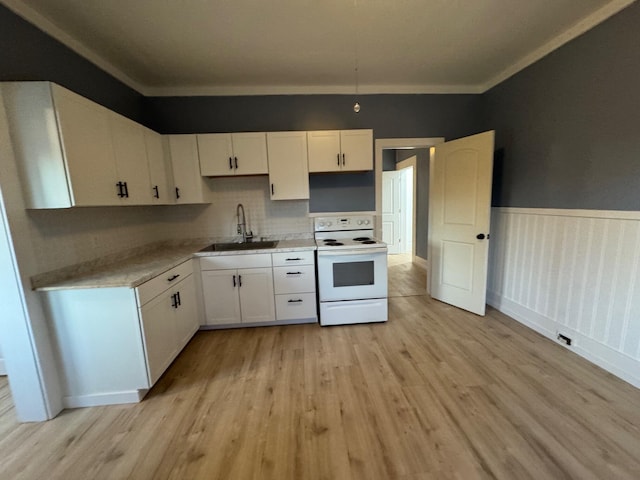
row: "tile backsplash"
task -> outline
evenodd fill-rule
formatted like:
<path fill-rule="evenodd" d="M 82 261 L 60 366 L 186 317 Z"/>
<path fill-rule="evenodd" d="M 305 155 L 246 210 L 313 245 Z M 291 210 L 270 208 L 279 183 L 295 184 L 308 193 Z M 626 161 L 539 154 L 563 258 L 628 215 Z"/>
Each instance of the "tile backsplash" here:
<path fill-rule="evenodd" d="M 312 222 L 308 215 L 308 200 L 271 201 L 270 197 L 268 176 L 247 176 L 243 177 L 209 178 L 205 181 L 209 188 L 208 197 L 212 205 L 204 206 L 195 205 L 190 206 L 166 207 L 167 239 L 200 238 L 237 236 L 237 223 L 236 208 L 239 203 L 243 204 L 246 216 L 247 228 L 252 231 L 256 237 L 290 234 L 312 234 Z"/>
<path fill-rule="evenodd" d="M 302 236 L 312 236 L 312 222 L 308 215 L 308 200 L 278 201 L 270 200 L 268 176 L 250 176 L 233 178 L 210 178 L 205 181 L 210 190 L 206 193 L 211 204 L 199 205 L 76 208 L 56 210 L 26 210 L 32 246 L 35 273 L 41 273 L 139 247 L 148 244 L 161 241 L 237 236 L 236 205 L 241 202 L 245 209 L 248 229 L 252 230 L 256 238 L 291 234 Z"/>

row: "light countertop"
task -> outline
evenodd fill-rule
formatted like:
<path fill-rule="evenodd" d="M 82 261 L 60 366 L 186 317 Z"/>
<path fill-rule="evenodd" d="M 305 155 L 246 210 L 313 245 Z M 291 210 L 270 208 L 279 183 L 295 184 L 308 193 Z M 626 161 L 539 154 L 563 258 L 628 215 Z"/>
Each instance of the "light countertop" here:
<path fill-rule="evenodd" d="M 120 258 L 112 256 L 107 259 L 88 262 L 32 277 L 32 288 L 39 291 L 96 288 L 108 288 L 123 287 L 134 288 L 151 279 L 190 259 L 205 256 L 240 255 L 262 253 L 275 253 L 308 250 L 316 250 L 314 239 L 295 239 L 291 240 L 280 240 L 275 248 L 246 250 L 236 250 L 217 252 L 198 252 L 211 242 L 195 242 L 187 245 L 152 247 L 148 249 L 140 248 L 133 252 L 129 252 Z"/>

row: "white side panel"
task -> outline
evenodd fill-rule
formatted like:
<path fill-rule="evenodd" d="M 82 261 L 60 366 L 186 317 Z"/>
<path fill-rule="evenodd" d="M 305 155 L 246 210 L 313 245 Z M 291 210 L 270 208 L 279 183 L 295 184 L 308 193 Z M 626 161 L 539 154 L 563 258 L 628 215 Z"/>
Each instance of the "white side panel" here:
<path fill-rule="evenodd" d="M 143 347 L 134 291 L 128 288 L 105 288 L 99 289 L 70 290 L 46 292 L 46 300 L 53 328 L 54 343 L 61 363 L 66 396 L 77 396 L 90 395 L 147 388 L 148 384 Z"/>
<path fill-rule="evenodd" d="M 490 272 L 488 285 L 490 304 L 519 321 L 555 340 L 559 332 L 573 339 L 570 349 L 640 388 L 640 244 L 640 213 L 627 212 L 497 208 L 493 210 L 492 220 Z"/>
<path fill-rule="evenodd" d="M 31 208 L 71 208 L 71 201 L 60 136 L 49 82 L 7 82 L 0 86 L 3 96 L 10 128 L 11 137 L 23 185 L 26 207 Z"/>

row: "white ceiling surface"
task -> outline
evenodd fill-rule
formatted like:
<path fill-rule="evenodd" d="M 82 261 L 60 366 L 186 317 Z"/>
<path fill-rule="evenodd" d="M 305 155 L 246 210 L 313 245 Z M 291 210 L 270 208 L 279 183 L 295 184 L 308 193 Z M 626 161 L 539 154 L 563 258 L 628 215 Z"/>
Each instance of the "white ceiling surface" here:
<path fill-rule="evenodd" d="M 157 0 L 0 0 L 4 4 L 129 85 L 146 95 L 317 93 L 354 93 L 356 58 L 360 93 L 478 93 L 486 90 L 630 4 L 632 0 Z"/>

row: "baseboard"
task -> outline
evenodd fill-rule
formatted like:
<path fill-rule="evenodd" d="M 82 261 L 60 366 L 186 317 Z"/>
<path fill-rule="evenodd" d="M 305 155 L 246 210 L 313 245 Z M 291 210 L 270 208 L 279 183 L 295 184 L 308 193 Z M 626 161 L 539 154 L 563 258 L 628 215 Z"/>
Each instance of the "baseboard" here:
<path fill-rule="evenodd" d="M 421 268 L 425 270 L 429 269 L 428 268 L 428 261 L 425 259 L 421 257 L 417 256 L 413 256 L 412 259 L 412 263 Z"/>
<path fill-rule="evenodd" d="M 64 408 L 77 408 L 98 406 L 133 403 L 139 403 L 144 397 L 148 391 L 147 389 L 99 394 L 68 396 L 63 397 L 63 404 Z"/>
<path fill-rule="evenodd" d="M 488 292 L 487 303 L 501 312 L 557 343 L 634 386 L 640 389 L 640 362 L 624 354 L 554 321 L 510 300 L 502 298 L 494 292 Z M 557 336 L 558 332 L 573 339 L 571 347 L 557 340 Z"/>
<path fill-rule="evenodd" d="M 0 359 L 0 375 L 7 375 L 5 364 L 5 363 L 4 359 Z"/>

